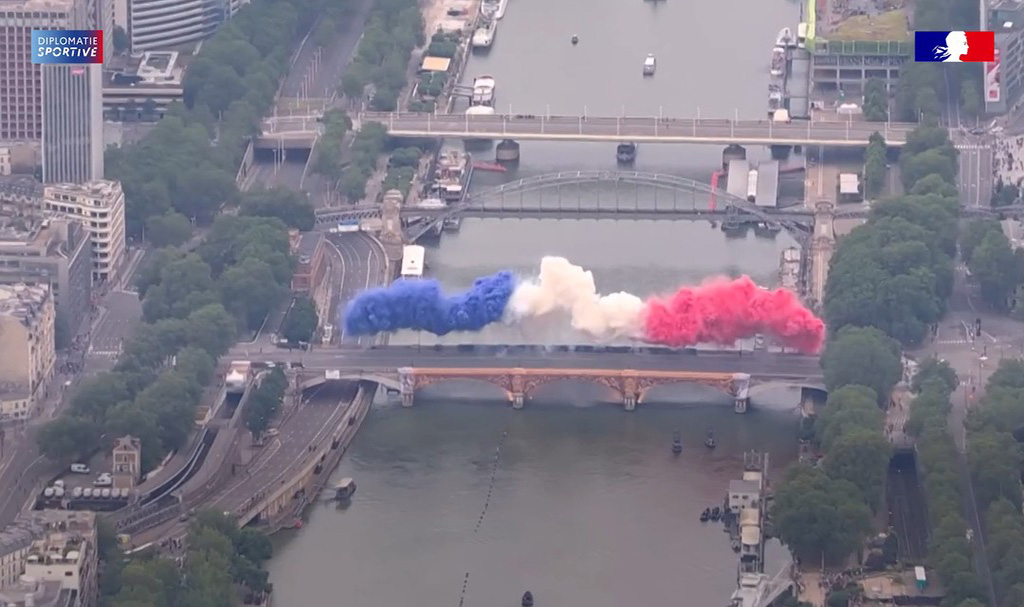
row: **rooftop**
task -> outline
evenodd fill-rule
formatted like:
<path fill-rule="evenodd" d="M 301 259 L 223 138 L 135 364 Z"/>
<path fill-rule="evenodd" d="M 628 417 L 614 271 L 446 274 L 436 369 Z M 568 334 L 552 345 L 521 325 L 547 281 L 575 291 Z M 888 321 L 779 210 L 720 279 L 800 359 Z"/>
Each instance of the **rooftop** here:
<path fill-rule="evenodd" d="M 65 183 L 49 185 L 45 187 L 44 196 L 48 199 L 57 194 L 86 195 L 96 198 L 107 198 L 122 191 L 120 182 L 111 180 L 94 180 L 81 184 Z"/>
<path fill-rule="evenodd" d="M 73 532 L 91 536 L 95 527 L 95 513 L 84 511 L 40 510 L 21 516 L 5 528 L 0 531 L 0 556 L 8 554 L 19 549 L 28 548 L 35 540 L 45 537 L 47 533 L 52 530 L 60 532 Z"/>
<path fill-rule="evenodd" d="M 730 495 L 743 493 L 750 494 L 755 494 L 759 492 L 759 485 L 755 482 L 751 481 L 734 479 L 729 482 L 729 491 Z"/>
<path fill-rule="evenodd" d="M 821 36 L 830 41 L 909 41 L 911 37 L 907 16 L 903 10 L 893 10 L 876 15 L 855 15 L 848 17 L 827 34 Z"/>
<path fill-rule="evenodd" d="M 170 89 L 180 89 L 190 54 L 175 51 L 150 51 L 145 53 L 130 55 L 117 55 L 110 60 L 105 71 L 105 88 L 129 88 L 139 85 L 151 87 L 166 87 Z"/>
<path fill-rule="evenodd" d="M 15 285 L 0 285 L 0 316 L 10 316 L 24 320 L 35 315 L 40 307 L 50 296 L 49 287 L 44 285 L 35 285 L 17 284 Z"/>
<path fill-rule="evenodd" d="M 0 604 L 12 607 L 59 607 L 72 604 L 73 591 L 62 589 L 61 582 L 44 580 L 38 581 L 30 576 L 22 576 L 21 580 L 17 585 L 0 589 Z"/>
<path fill-rule="evenodd" d="M 40 11 L 69 10 L 73 4 L 73 0 L 0 0 L 0 10 L 16 10 L 20 9 L 30 11 Z"/>

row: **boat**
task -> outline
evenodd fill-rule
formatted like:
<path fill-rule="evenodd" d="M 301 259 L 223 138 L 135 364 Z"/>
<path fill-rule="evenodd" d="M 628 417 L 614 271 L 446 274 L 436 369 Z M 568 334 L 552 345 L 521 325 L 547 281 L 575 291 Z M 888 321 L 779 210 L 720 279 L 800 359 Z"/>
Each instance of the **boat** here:
<path fill-rule="evenodd" d="M 529 590 L 523 594 L 521 602 L 521 607 L 533 607 L 534 603 L 533 595 Z"/>
<path fill-rule="evenodd" d="M 472 172 L 472 165 L 470 156 L 462 151 L 455 149 L 449 149 L 439 155 L 433 186 L 433 196 L 447 203 L 461 201 L 465 194 Z"/>
<path fill-rule="evenodd" d="M 636 143 L 622 143 L 617 146 L 616 153 L 617 162 L 624 164 L 632 163 L 636 157 L 638 147 Z"/>
<path fill-rule="evenodd" d="M 713 430 L 709 427 L 704 443 L 705 447 L 709 449 L 714 449 L 716 445 L 715 439 L 714 437 Z M 717 506 L 714 510 L 718 510 Z"/>
<path fill-rule="evenodd" d="M 496 80 L 492 76 L 484 75 L 474 79 L 473 84 L 473 91 L 471 99 L 471 106 L 493 107 L 495 99 Z"/>
<path fill-rule="evenodd" d="M 574 34 L 571 38 L 571 44 L 576 46 L 579 42 L 579 36 Z"/>
<path fill-rule="evenodd" d="M 486 0 L 481 5 L 480 12 L 482 16 L 488 19 L 496 19 L 496 17 L 500 7 L 500 3 L 496 1 Z"/>
<path fill-rule="evenodd" d="M 745 222 L 734 217 L 728 217 L 721 222 L 721 230 L 725 233 L 727 237 L 741 237 L 746 235 L 748 226 Z"/>
<path fill-rule="evenodd" d="M 445 218 L 442 223 L 442 227 L 443 231 L 450 232 L 458 232 L 461 227 L 462 218 L 457 216 L 453 217 Z"/>
<path fill-rule="evenodd" d="M 507 167 L 497 163 L 482 161 L 473 161 L 473 169 L 476 170 L 504 173 L 508 171 Z"/>
<path fill-rule="evenodd" d="M 785 48 L 793 45 L 795 42 L 791 28 L 785 27 L 780 30 L 777 38 L 776 45 Z"/>
<path fill-rule="evenodd" d="M 784 48 L 780 46 L 777 46 L 772 49 L 770 68 L 770 75 L 777 77 L 784 75 L 786 64 L 786 53 Z"/>
<path fill-rule="evenodd" d="M 656 68 L 656 57 L 652 54 L 648 54 L 645 59 L 643 65 L 643 76 L 651 76 L 655 74 Z"/>
<path fill-rule="evenodd" d="M 711 510 L 710 517 L 711 521 L 716 521 L 720 520 L 721 516 L 721 511 L 720 507 L 716 506 Z"/>
<path fill-rule="evenodd" d="M 508 0 L 498 0 L 495 15 L 495 19 L 502 19 L 506 11 L 508 3 Z"/>
<path fill-rule="evenodd" d="M 783 102 L 783 94 L 778 91 L 773 91 L 769 93 L 769 110 L 772 111 L 782 108 Z"/>
<path fill-rule="evenodd" d="M 783 228 L 781 224 L 773 221 L 767 222 L 759 222 L 754 227 L 754 231 L 756 235 L 764 237 L 773 237 L 781 232 Z"/>
<path fill-rule="evenodd" d="M 489 19 L 482 25 L 475 30 L 471 40 L 472 48 L 479 49 L 489 48 L 492 44 L 496 34 L 498 23 L 496 19 Z"/>
<path fill-rule="evenodd" d="M 709 521 L 711 512 L 711 508 L 705 508 L 705 510 L 701 513 L 700 518 L 700 522 L 704 523 Z"/>
<path fill-rule="evenodd" d="M 672 446 L 672 452 L 675 456 L 681 454 L 682 450 L 682 444 L 681 437 L 679 431 L 675 431 L 673 435 Z"/>
<path fill-rule="evenodd" d="M 353 479 L 345 477 L 335 485 L 335 500 L 349 500 L 356 490 L 356 486 Z"/>

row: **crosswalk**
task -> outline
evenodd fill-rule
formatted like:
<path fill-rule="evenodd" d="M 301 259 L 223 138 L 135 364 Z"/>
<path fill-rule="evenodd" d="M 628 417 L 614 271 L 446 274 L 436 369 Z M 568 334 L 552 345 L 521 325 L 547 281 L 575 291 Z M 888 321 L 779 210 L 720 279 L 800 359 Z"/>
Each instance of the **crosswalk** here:
<path fill-rule="evenodd" d="M 962 338 L 958 339 L 945 339 L 934 342 L 939 345 L 964 345 L 973 343 L 972 340 Z"/>
<path fill-rule="evenodd" d="M 112 358 L 116 358 L 120 352 L 117 350 L 94 350 L 90 349 L 88 354 L 92 355 Z"/>
<path fill-rule="evenodd" d="M 977 144 L 957 143 L 954 147 L 959 150 L 978 150 L 987 149 L 991 146 Z"/>

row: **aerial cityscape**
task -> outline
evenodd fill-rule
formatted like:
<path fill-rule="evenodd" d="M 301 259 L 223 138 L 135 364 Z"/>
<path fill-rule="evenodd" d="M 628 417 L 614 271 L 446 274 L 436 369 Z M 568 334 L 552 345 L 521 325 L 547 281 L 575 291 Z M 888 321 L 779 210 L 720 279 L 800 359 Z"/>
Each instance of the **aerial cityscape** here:
<path fill-rule="evenodd" d="M 4 607 L 192 607 L 362 605 L 698 605 L 730 607 L 1008 607 L 1024 604 L 1024 6 L 1018 0 L 634 0 L 615 2 L 497 0 L 0 0 L 0 604 Z M 95 63 L 37 63 L 37 34 L 67 30 L 96 36 Z M 915 61 L 915 32 L 926 32 L 940 57 L 955 63 Z M 985 37 L 995 37 L 994 62 L 969 59 Z"/>

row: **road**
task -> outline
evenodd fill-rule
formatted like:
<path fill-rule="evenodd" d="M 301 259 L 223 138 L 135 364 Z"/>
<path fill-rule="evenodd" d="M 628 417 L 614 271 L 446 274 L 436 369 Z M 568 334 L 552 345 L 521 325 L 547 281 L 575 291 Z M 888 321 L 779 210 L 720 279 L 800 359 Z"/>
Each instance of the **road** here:
<path fill-rule="evenodd" d="M 636 117 L 527 116 L 365 112 L 358 115 L 359 122 L 379 122 L 387 127 L 391 135 L 399 137 L 460 137 L 466 139 L 494 139 L 682 143 L 793 145 L 815 144 L 852 147 L 865 146 L 873 133 L 881 132 L 890 146 L 901 146 L 914 125 L 900 123 L 880 124 L 857 122 L 810 121 L 787 123 L 778 123 L 767 120 L 748 120 Z M 294 138 L 301 139 L 302 118 L 298 118 L 291 127 L 297 130 Z M 287 130 L 289 125 L 285 122 L 277 125 L 278 133 Z"/>
<path fill-rule="evenodd" d="M 744 373 L 763 378 L 797 378 L 820 379 L 822 375 L 818 356 L 761 352 L 715 352 L 689 354 L 667 349 L 618 347 L 610 351 L 586 351 L 586 347 L 504 346 L 441 346 L 423 347 L 412 346 L 381 346 L 371 349 L 343 348 L 321 348 L 308 351 L 253 351 L 242 346 L 232 350 L 232 355 L 255 362 L 298 362 L 312 372 L 335 369 L 350 373 L 394 369 L 402 367 L 448 369 L 471 368 L 531 368 L 588 369 L 703 372 L 714 373 Z"/>
<path fill-rule="evenodd" d="M 331 283 L 338 286 L 332 296 L 331 311 L 337 316 L 350 299 L 363 290 L 389 282 L 387 257 L 382 247 L 375 237 L 362 233 L 329 234 L 328 243 L 328 250 L 331 254 L 341 279 Z M 354 338 L 345 335 L 343 325 L 336 323 L 340 325 L 339 342 L 355 345 L 368 346 L 379 342 L 375 337 L 365 336 Z"/>
<path fill-rule="evenodd" d="M 955 136 L 955 147 L 960 151 L 958 184 L 962 205 L 968 208 L 988 208 L 991 204 L 993 185 L 993 152 L 990 142 L 979 137 L 974 137 L 967 135 Z"/>

